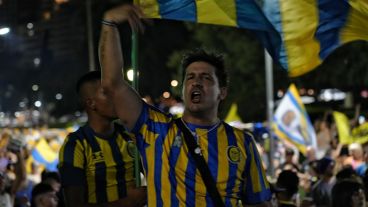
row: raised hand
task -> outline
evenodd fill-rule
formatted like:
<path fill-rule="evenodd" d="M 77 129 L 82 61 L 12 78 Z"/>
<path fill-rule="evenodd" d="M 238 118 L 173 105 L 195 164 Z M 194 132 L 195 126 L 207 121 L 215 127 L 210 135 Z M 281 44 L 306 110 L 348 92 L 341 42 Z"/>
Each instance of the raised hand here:
<path fill-rule="evenodd" d="M 143 23 L 141 19 L 142 17 L 143 19 L 144 15 L 142 11 L 138 6 L 130 4 L 123 4 L 105 12 L 105 14 L 103 20 L 114 23 L 119 24 L 127 21 L 134 32 L 138 32 L 139 31 L 143 32 L 144 31 L 144 27 Z"/>

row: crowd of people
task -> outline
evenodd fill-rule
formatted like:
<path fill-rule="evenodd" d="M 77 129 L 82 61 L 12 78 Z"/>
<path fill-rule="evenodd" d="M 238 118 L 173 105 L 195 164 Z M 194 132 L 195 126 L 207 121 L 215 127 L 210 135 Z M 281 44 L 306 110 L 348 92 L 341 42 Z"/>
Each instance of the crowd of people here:
<path fill-rule="evenodd" d="M 143 26 L 140 18 L 144 16 L 138 7 L 131 5 L 123 5 L 107 11 L 102 21 L 99 55 L 102 70 L 90 72 L 81 77 L 76 86 L 79 102 L 87 114 L 88 121 L 77 130 L 47 140 L 47 144 L 58 143 L 54 149 L 58 154 L 58 170 L 50 171 L 46 167 L 41 170 L 34 160 L 30 160 L 30 166 L 27 171 L 26 159 L 37 156 L 30 152 L 41 138 L 36 139 L 28 133 L 28 129 L 3 131 L 0 143 L 0 207 L 20 206 L 45 207 L 70 206 L 210 206 L 287 206 L 365 207 L 368 196 L 368 150 L 358 142 L 344 145 L 338 143 L 338 134 L 332 122 L 325 120 L 316 120 L 316 126 L 318 149 L 308 148 L 306 154 L 302 154 L 295 148 L 278 140 L 275 154 L 268 156 L 263 141 L 258 140 L 250 132 L 233 127 L 218 118 L 218 105 L 226 99 L 228 82 L 223 56 L 200 49 L 187 53 L 182 60 L 183 82 L 182 96 L 184 109 L 182 116 L 178 118 L 149 104 L 122 78 L 121 71 L 123 61 L 118 24 L 128 22 L 133 30 L 140 30 Z M 139 169 L 143 173 L 146 186 L 136 186 L 141 178 L 135 169 Z M 138 151 L 141 162 L 135 161 Z M 270 162 L 275 169 L 271 171 Z"/>
<path fill-rule="evenodd" d="M 297 150 L 284 144 L 280 140 L 276 140 L 278 146 L 276 154 L 281 154 L 275 157 L 275 174 L 273 178 L 268 171 L 268 178 L 272 195 L 271 202 L 272 206 L 363 206 L 368 195 L 367 189 L 368 185 L 368 155 L 365 145 L 354 143 L 347 145 L 334 147 L 340 152 L 334 152 L 333 144 L 328 144 L 333 153 L 328 153 L 318 160 L 314 149 L 309 149 L 306 157 Z M 0 206 L 66 206 L 64 201 L 67 196 L 63 195 L 62 187 L 67 190 L 69 181 L 75 185 L 87 178 L 79 177 L 77 173 L 66 175 L 70 180 L 62 184 L 59 171 L 49 171 L 40 164 L 33 160 L 30 165 L 27 160 L 32 156 L 30 147 L 42 136 L 53 134 L 52 130 L 40 129 L 11 130 L 3 129 L 1 142 L 2 146 L 0 164 L 1 168 L 0 179 Z M 15 141 L 5 136 L 12 135 L 27 137 L 28 143 L 22 147 Z M 75 206 L 83 206 L 83 186 L 71 193 L 74 198 L 79 198 L 81 203 Z M 130 158 L 130 171 L 131 175 L 130 179 L 133 179 L 133 157 L 126 150 L 124 156 Z M 51 147 L 55 139 L 59 139 L 69 133 L 65 130 L 57 136 L 47 140 Z M 266 153 L 263 149 L 263 142 L 256 142 L 258 148 L 262 158 L 262 153 Z M 145 190 L 143 187 L 141 194 L 139 201 L 145 201 Z M 263 160 L 265 171 L 269 168 L 268 164 Z M 134 182 L 130 180 L 128 185 L 133 186 Z M 31 134 L 37 134 L 38 138 L 31 136 Z M 8 141 L 4 149 L 4 140 Z M 57 147 L 54 152 L 60 152 Z M 78 202 L 72 199 L 73 204 Z M 83 157 L 94 156 L 90 154 Z M 333 136 L 335 132 L 329 132 Z M 330 136 L 331 140 L 336 138 Z M 329 131 L 334 130 L 328 127 Z"/>

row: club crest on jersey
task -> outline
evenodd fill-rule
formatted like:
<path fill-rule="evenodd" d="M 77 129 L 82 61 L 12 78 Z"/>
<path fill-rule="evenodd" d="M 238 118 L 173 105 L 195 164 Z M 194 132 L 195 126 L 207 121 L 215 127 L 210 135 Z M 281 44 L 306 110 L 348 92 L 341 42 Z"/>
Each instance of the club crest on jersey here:
<path fill-rule="evenodd" d="M 94 162 L 94 163 L 103 162 L 104 162 L 104 156 L 102 152 L 103 151 L 97 151 L 99 152 L 95 152 L 92 154 L 92 158 Z"/>
<path fill-rule="evenodd" d="M 127 148 L 128 153 L 133 159 L 135 156 L 135 152 L 136 146 L 133 141 L 128 141 Z"/>
<path fill-rule="evenodd" d="M 181 136 L 176 136 L 173 143 L 173 146 L 177 147 L 181 147 L 182 145 L 182 140 Z"/>
<path fill-rule="evenodd" d="M 228 160 L 232 163 L 236 163 L 235 164 L 239 163 L 241 156 L 240 150 L 239 147 L 235 146 L 229 146 L 227 149 L 227 156 Z"/>

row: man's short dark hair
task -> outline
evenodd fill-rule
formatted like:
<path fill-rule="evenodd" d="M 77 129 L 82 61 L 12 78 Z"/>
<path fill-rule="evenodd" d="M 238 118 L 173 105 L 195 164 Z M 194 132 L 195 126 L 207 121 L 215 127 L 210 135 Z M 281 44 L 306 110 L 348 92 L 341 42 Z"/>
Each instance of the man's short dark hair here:
<path fill-rule="evenodd" d="M 299 181 L 299 179 L 296 173 L 290 170 L 283 170 L 279 175 L 278 179 L 277 180 L 277 185 L 280 189 L 281 188 L 285 189 L 285 195 L 286 195 L 290 198 L 298 191 Z"/>
<path fill-rule="evenodd" d="M 182 67 L 182 82 L 184 81 L 186 70 L 189 65 L 194 62 L 197 62 L 202 61 L 207 63 L 215 67 L 215 73 L 219 82 L 219 86 L 222 87 L 227 87 L 228 83 L 228 75 L 226 69 L 225 70 L 224 58 L 222 54 L 220 54 L 212 52 L 208 52 L 202 48 L 198 48 L 193 51 L 186 53 L 183 57 L 181 65 Z"/>
<path fill-rule="evenodd" d="M 78 79 L 76 86 L 76 90 L 78 97 L 78 104 L 80 108 L 85 108 L 84 98 L 85 94 L 83 94 L 82 89 L 84 84 L 88 83 L 101 80 L 101 71 L 92 71 L 85 74 Z"/>
<path fill-rule="evenodd" d="M 285 150 L 285 154 L 288 155 L 294 155 L 294 151 L 295 150 L 288 148 Z"/>
<path fill-rule="evenodd" d="M 358 194 L 359 196 L 359 191 L 364 192 L 364 186 L 358 181 L 354 179 L 345 179 L 341 181 L 339 181 L 333 186 L 331 194 L 332 202 L 332 206 L 335 207 L 342 207 L 351 206 L 352 200 L 352 198 L 354 194 Z"/>
<path fill-rule="evenodd" d="M 61 182 L 59 173 L 55 171 L 48 171 L 44 170 L 41 174 L 41 181 L 43 182 L 49 179 L 50 179 L 54 180 L 59 183 Z"/>
<path fill-rule="evenodd" d="M 50 192 L 54 192 L 54 189 L 48 184 L 44 183 L 40 183 L 33 187 L 32 192 L 31 207 L 36 207 L 36 205 L 35 200 L 38 195 L 42 195 L 42 194 Z"/>
<path fill-rule="evenodd" d="M 101 71 L 92 71 L 85 74 L 78 79 L 76 86 L 76 91 L 78 95 L 80 95 L 81 89 L 84 84 L 88 82 L 92 82 L 97 80 L 101 80 Z"/>

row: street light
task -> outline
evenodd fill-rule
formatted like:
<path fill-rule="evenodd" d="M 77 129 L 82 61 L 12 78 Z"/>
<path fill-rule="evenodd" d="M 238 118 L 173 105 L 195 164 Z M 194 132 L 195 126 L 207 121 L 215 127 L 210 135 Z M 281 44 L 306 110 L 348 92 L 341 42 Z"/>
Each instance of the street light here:
<path fill-rule="evenodd" d="M 178 86 L 178 81 L 176 80 L 172 80 L 171 82 L 171 86 L 174 87 Z"/>
<path fill-rule="evenodd" d="M 10 28 L 6 27 L 2 27 L 1 29 L 0 27 L 0 35 L 5 35 L 10 32 Z"/>
<path fill-rule="evenodd" d="M 134 73 L 133 69 L 129 69 L 127 72 L 127 77 L 129 81 L 133 81 L 134 79 Z"/>

